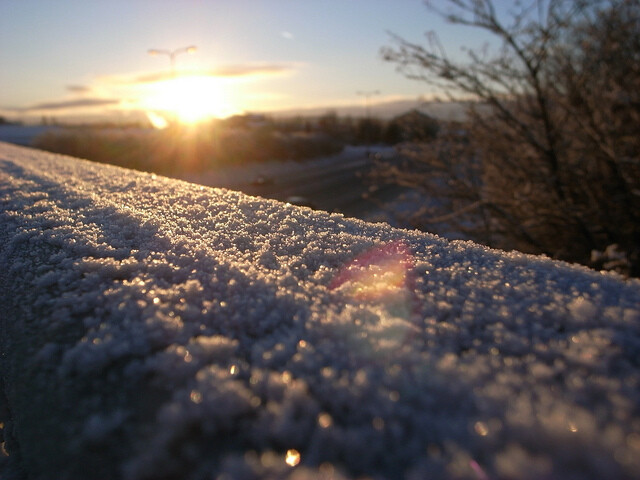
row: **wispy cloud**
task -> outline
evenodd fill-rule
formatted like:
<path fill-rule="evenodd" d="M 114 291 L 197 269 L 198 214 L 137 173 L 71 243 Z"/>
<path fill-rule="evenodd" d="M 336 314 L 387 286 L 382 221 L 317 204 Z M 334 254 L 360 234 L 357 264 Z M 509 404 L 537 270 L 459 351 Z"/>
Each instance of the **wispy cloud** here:
<path fill-rule="evenodd" d="M 83 98 L 79 99 L 74 99 L 40 103 L 25 107 L 17 108 L 11 110 L 22 112 L 30 112 L 44 110 L 53 110 L 78 109 L 92 107 L 99 107 L 114 106 L 120 104 L 121 100 L 117 99 L 95 98 Z"/>
<path fill-rule="evenodd" d="M 75 93 L 86 93 L 90 91 L 91 91 L 91 87 L 90 87 L 83 85 L 69 85 L 65 88 L 69 91 Z"/>
<path fill-rule="evenodd" d="M 290 73 L 295 69 L 295 66 L 291 64 L 242 64 L 238 65 L 232 65 L 220 67 L 209 72 L 212 76 L 225 77 L 241 77 L 252 76 L 275 75 Z"/>
<path fill-rule="evenodd" d="M 129 85 L 152 83 L 167 80 L 178 77 L 191 77 L 195 76 L 202 77 L 227 78 L 239 78 L 256 77 L 288 74 L 292 72 L 296 69 L 296 65 L 289 64 L 265 63 L 226 65 L 212 69 L 204 70 L 178 70 L 177 72 L 165 71 L 146 73 L 134 75 L 117 75 L 104 77 L 100 80 L 108 84 Z"/>
<path fill-rule="evenodd" d="M 279 33 L 281 34 L 280 35 L 287 40 L 292 40 L 294 39 L 294 35 L 291 32 L 287 31 L 283 31 Z"/>

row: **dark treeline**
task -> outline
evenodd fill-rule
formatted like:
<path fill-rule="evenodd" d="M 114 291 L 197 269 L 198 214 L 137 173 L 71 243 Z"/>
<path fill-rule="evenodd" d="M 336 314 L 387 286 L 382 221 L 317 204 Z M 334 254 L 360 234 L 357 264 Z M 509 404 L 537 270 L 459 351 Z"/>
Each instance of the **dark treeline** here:
<path fill-rule="evenodd" d="M 34 140 L 34 146 L 44 150 L 156 173 L 171 175 L 200 172 L 228 165 L 238 165 L 275 160 L 291 160 L 300 161 L 338 153 L 347 145 L 394 144 L 405 141 L 429 139 L 435 137 L 439 129 L 438 121 L 415 110 L 390 120 L 383 120 L 374 117 L 368 118 L 341 117 L 331 111 L 319 117 L 300 117 L 276 119 L 261 115 L 241 115 L 192 126 L 172 125 L 162 131 L 146 128 L 120 128 L 109 125 L 68 127 L 47 132 Z"/>

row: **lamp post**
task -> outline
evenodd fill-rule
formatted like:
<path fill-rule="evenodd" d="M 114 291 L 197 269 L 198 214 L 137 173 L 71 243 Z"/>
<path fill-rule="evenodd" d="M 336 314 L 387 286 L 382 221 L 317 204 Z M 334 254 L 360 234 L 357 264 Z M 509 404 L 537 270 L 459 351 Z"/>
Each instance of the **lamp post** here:
<path fill-rule="evenodd" d="M 177 55 L 184 53 L 193 54 L 197 48 L 193 45 L 182 47 L 174 50 L 152 49 L 148 49 L 148 54 L 152 56 L 165 55 L 169 57 L 170 61 L 171 70 L 171 74 L 172 78 L 176 78 L 176 73 L 175 60 Z M 175 112 L 169 116 L 173 119 L 169 122 L 169 124 L 173 123 L 177 124 L 177 115 Z"/>
<path fill-rule="evenodd" d="M 173 50 L 152 49 L 148 50 L 149 55 L 154 56 L 162 55 L 166 55 L 169 57 L 170 61 L 172 76 L 175 76 L 176 72 L 175 65 L 175 59 L 178 54 L 184 53 L 193 54 L 197 50 L 196 46 L 190 45 L 192 46 L 183 47 Z"/>
<path fill-rule="evenodd" d="M 380 90 L 372 90 L 368 91 L 357 91 L 356 94 L 361 95 L 365 97 L 365 107 L 366 121 L 365 125 L 366 127 L 365 131 L 366 141 L 366 150 L 365 154 L 368 158 L 370 154 L 370 141 L 372 126 L 370 115 L 370 98 L 374 95 L 380 94 Z"/>
<path fill-rule="evenodd" d="M 370 99 L 373 95 L 377 95 L 380 94 L 380 90 L 373 90 L 369 91 L 357 91 L 356 93 L 357 95 L 361 95 L 365 97 L 365 107 L 366 117 L 368 121 L 370 117 Z"/>

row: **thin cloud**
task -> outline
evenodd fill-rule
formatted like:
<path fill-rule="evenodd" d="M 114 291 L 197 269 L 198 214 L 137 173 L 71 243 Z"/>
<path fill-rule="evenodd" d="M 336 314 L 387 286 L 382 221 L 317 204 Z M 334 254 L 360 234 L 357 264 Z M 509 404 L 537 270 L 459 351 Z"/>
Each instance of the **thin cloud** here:
<path fill-rule="evenodd" d="M 143 74 L 132 78 L 125 78 L 120 80 L 119 82 L 117 78 L 114 83 L 132 84 L 139 84 L 152 83 L 156 82 L 170 79 L 176 76 L 170 72 L 158 72 L 156 73 Z"/>
<path fill-rule="evenodd" d="M 69 91 L 75 93 L 86 93 L 92 90 L 91 89 L 91 88 L 87 86 L 81 85 L 69 85 L 65 88 Z"/>
<path fill-rule="evenodd" d="M 27 112 L 43 110 L 51 110 L 76 109 L 91 107 L 101 107 L 117 105 L 121 103 L 121 101 L 117 99 L 87 98 L 82 99 L 66 100 L 54 102 L 46 102 L 33 105 L 28 107 L 18 108 L 13 110 L 24 112 Z"/>
<path fill-rule="evenodd" d="M 287 31 L 284 31 L 280 32 L 280 34 L 284 39 L 288 40 L 292 40 L 294 39 L 294 35 L 291 32 Z"/>
<path fill-rule="evenodd" d="M 242 64 L 221 66 L 217 68 L 208 70 L 179 70 L 175 72 L 167 71 L 156 72 L 140 74 L 135 76 L 111 76 L 102 79 L 107 83 L 125 85 L 131 85 L 152 83 L 172 79 L 178 77 L 185 77 L 200 76 L 222 78 L 240 78 L 264 76 L 281 75 L 293 72 L 295 70 L 295 66 L 291 64 L 274 64 L 261 63 L 257 64 Z"/>
<path fill-rule="evenodd" d="M 210 72 L 211 76 L 226 77 L 237 77 L 254 76 L 287 74 L 295 69 L 292 65 L 280 64 L 242 64 L 240 65 L 233 65 L 221 67 Z"/>

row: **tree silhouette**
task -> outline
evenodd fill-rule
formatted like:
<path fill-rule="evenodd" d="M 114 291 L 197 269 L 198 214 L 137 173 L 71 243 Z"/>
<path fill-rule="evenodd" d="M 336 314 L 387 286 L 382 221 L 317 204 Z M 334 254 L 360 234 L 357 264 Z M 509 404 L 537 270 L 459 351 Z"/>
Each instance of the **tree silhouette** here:
<path fill-rule="evenodd" d="M 401 182 L 447 198 L 446 202 L 416 212 L 412 221 L 429 230 L 439 222 L 457 221 L 468 228 L 475 238 L 497 247 L 544 254 L 563 259 L 616 269 L 640 276 L 640 4 L 631 0 L 539 0 L 515 3 L 507 13 L 501 14 L 491 0 L 447 0 L 448 10 L 427 6 L 453 24 L 483 29 L 498 40 L 498 46 L 467 49 L 465 62 L 449 58 L 434 31 L 427 34 L 427 45 L 414 44 L 394 35 L 394 46 L 382 49 L 383 58 L 396 63 L 405 76 L 438 86 L 450 99 L 468 101 L 468 121 L 461 130 L 444 129 L 437 143 L 426 148 L 413 144 L 403 169 L 394 165 L 385 172 Z M 609 262 L 602 252 L 615 243 L 618 256 Z M 469 218 L 482 220 L 471 225 Z"/>

